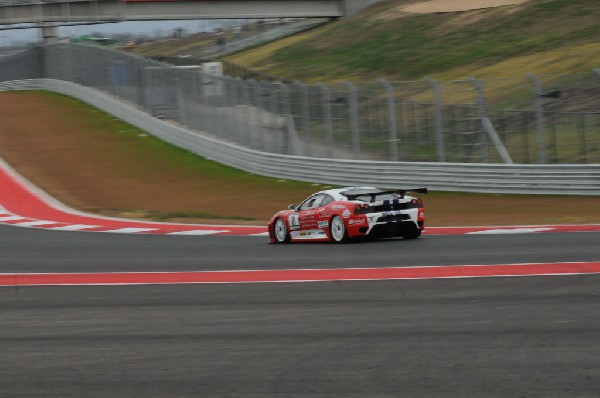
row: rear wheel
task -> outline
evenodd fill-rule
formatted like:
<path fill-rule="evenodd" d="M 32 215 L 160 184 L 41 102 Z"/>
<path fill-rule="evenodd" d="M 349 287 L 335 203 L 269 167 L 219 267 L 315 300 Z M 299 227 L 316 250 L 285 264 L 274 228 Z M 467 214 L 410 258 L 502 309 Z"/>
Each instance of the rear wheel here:
<path fill-rule="evenodd" d="M 330 223 L 330 235 L 332 240 L 336 243 L 342 243 L 348 240 L 348 236 L 346 228 L 344 222 L 342 218 L 338 216 L 334 216 Z"/>
<path fill-rule="evenodd" d="M 416 227 L 411 227 L 401 232 L 400 236 L 405 239 L 414 239 L 418 238 L 421 234 L 421 230 L 415 226 Z"/>
<path fill-rule="evenodd" d="M 275 239 L 277 243 L 286 243 L 290 241 L 290 235 L 288 229 L 284 220 L 280 218 L 278 218 L 275 222 L 273 227 Z"/>

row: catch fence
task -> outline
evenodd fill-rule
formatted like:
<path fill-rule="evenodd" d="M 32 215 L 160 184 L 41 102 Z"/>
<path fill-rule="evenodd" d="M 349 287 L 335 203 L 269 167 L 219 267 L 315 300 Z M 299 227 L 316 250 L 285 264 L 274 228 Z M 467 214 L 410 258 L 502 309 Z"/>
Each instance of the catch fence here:
<path fill-rule="evenodd" d="M 474 78 L 457 81 L 437 81 L 430 79 L 408 82 L 392 82 L 384 80 L 369 83 L 309 84 L 299 82 L 266 80 L 250 79 L 204 73 L 196 64 L 180 67 L 114 50 L 81 44 L 61 43 L 38 48 L 0 59 L 0 82 L 6 86 L 12 80 L 46 78 L 68 81 L 107 92 L 159 118 L 176 122 L 192 130 L 201 131 L 220 139 L 264 152 L 322 158 L 379 161 L 478 163 L 554 163 L 567 164 L 600 163 L 600 74 L 596 71 L 580 75 L 553 77 L 529 75 L 521 78 L 482 81 Z"/>

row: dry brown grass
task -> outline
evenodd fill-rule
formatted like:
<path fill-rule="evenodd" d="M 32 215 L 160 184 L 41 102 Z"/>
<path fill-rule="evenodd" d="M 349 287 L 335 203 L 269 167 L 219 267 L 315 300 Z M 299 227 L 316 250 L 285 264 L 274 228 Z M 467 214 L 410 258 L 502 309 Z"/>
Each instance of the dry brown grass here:
<path fill-rule="evenodd" d="M 0 92 L 0 155 L 28 179 L 67 205 L 81 210 L 114 216 L 193 222 L 261 224 L 275 212 L 293 202 L 297 203 L 312 192 L 323 189 L 322 185 L 279 180 L 255 176 L 207 161 L 163 143 L 72 99 L 47 93 L 33 92 Z M 600 223 L 600 197 L 489 195 L 433 192 L 425 198 L 429 225 L 511 225 L 565 223 Z"/>

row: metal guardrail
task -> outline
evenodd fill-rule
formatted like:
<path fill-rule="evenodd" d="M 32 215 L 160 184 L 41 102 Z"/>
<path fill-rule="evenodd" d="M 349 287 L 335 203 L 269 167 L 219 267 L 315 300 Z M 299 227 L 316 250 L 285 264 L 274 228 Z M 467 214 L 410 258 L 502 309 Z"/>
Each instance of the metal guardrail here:
<path fill-rule="evenodd" d="M 281 178 L 339 185 L 370 185 L 393 188 L 404 188 L 408 186 L 426 186 L 433 190 L 490 193 L 588 195 L 600 195 L 600 164 L 586 165 L 531 165 L 401 162 L 331 159 L 284 155 L 258 151 L 222 141 L 181 127 L 173 123 L 158 119 L 114 97 L 100 91 L 69 82 L 50 79 L 32 79 L 0 83 L 0 90 L 31 89 L 47 90 L 71 96 L 86 102 L 167 142 L 212 160 L 253 173 Z"/>

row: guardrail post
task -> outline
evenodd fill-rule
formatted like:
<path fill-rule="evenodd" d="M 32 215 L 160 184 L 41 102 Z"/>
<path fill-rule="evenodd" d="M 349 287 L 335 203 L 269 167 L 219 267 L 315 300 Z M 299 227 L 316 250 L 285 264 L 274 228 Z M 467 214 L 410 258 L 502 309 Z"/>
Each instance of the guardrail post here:
<path fill-rule="evenodd" d="M 349 101 L 348 106 L 350 131 L 351 131 L 353 143 L 353 151 L 356 160 L 360 159 L 361 148 L 360 143 L 359 123 L 358 118 L 357 89 L 351 82 L 345 81 L 341 83 L 346 89 L 348 95 Z"/>
<path fill-rule="evenodd" d="M 397 132 L 396 115 L 395 96 L 394 89 L 390 82 L 384 79 L 380 79 L 379 83 L 383 85 L 386 90 L 387 94 L 387 111 L 388 117 L 389 139 L 389 153 L 390 161 L 399 161 L 398 150 L 398 143 Z"/>
<path fill-rule="evenodd" d="M 333 129 L 332 120 L 331 97 L 331 92 L 330 88 L 322 83 L 318 83 L 317 85 L 321 92 L 323 110 L 324 124 L 326 137 L 327 149 L 327 155 L 329 158 L 333 158 Z"/>
<path fill-rule="evenodd" d="M 486 118 L 485 101 L 485 90 L 483 85 L 480 80 L 476 79 L 474 76 L 468 79 L 475 88 L 477 92 L 477 103 L 478 115 L 477 117 L 479 121 L 481 142 L 482 147 L 481 152 L 482 159 L 484 163 L 489 163 L 489 157 L 487 139 L 487 135 L 485 134 L 484 119 Z"/>
<path fill-rule="evenodd" d="M 544 127 L 543 112 L 542 93 L 541 84 L 537 76 L 532 73 L 528 73 L 527 76 L 531 81 L 533 85 L 534 96 L 536 112 L 536 126 L 538 137 L 538 148 L 539 156 L 538 163 L 544 164 L 547 163 L 546 156 L 545 134 Z"/>
<path fill-rule="evenodd" d="M 312 153 L 311 148 L 311 122 L 310 117 L 309 96 L 308 89 L 306 85 L 300 82 L 295 82 L 293 83 L 300 91 L 301 108 L 302 118 L 302 126 L 304 134 L 303 135 L 305 144 L 304 146 L 305 152 L 304 152 L 307 156 L 311 156 Z"/>
<path fill-rule="evenodd" d="M 434 118 L 436 138 L 437 157 L 439 162 L 445 162 L 445 148 L 443 128 L 442 121 L 442 103 L 439 84 L 431 78 L 426 78 L 425 80 L 429 85 L 433 91 L 434 107 Z"/>

